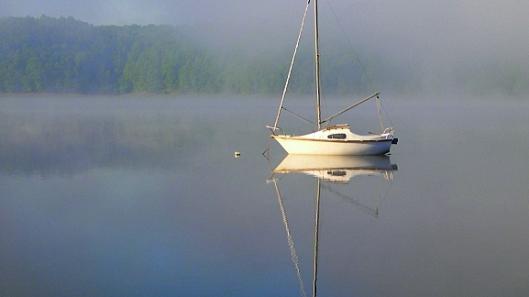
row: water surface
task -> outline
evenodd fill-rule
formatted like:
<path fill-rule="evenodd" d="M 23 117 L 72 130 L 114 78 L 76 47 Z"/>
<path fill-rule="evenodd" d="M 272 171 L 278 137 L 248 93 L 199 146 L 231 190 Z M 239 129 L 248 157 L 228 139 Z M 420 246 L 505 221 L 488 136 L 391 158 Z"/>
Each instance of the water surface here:
<path fill-rule="evenodd" d="M 212 97 L 151 98 L 147 97 L 34 97 L 0 97 L 0 296 L 303 296 L 312 294 L 315 193 L 317 178 L 309 173 L 271 174 L 285 156 L 280 147 L 270 142 L 264 125 L 271 123 L 277 103 L 276 98 Z M 390 98 L 384 107 L 401 140 L 387 162 L 396 166 L 389 177 L 379 174 L 357 174 L 347 182 L 321 181 L 318 275 L 318 296 L 527 296 L 529 292 L 529 195 L 529 103 L 506 99 L 444 98 Z M 345 117 L 357 132 L 377 130 L 374 107 L 369 105 Z M 296 99 L 288 105 L 309 118 L 313 114 L 310 100 Z M 284 126 L 298 132 L 308 128 L 294 118 L 285 115 Z M 323 107 L 328 114 L 346 103 L 333 100 Z M 273 180 L 281 191 L 282 200 L 277 199 Z M 269 146 L 269 160 L 260 154 Z M 241 151 L 241 158 L 233 158 L 233 151 Z M 287 216 L 289 233 L 284 229 Z"/>

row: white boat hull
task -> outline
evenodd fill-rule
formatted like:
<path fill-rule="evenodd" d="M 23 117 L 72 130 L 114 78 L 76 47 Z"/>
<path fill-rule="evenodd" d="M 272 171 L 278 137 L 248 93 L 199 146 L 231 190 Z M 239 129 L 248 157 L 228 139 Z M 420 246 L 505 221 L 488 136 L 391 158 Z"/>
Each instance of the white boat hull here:
<path fill-rule="evenodd" d="M 274 135 L 273 137 L 289 154 L 312 155 L 382 155 L 389 152 L 392 143 L 392 139 L 377 140 L 369 141 L 345 141 L 317 139 L 312 139 L 284 136 L 278 136 Z"/>

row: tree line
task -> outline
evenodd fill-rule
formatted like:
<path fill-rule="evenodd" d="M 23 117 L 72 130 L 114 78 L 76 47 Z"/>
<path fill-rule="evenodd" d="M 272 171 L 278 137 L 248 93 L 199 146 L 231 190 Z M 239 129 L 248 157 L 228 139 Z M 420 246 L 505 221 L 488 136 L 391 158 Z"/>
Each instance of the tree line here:
<path fill-rule="evenodd" d="M 102 94 L 147 93 L 226 93 L 249 94 L 279 94 L 283 87 L 290 59 L 291 49 L 276 51 L 257 50 L 257 54 L 250 55 L 236 49 L 220 50 L 200 42 L 200 36 L 173 26 L 158 25 L 97 26 L 70 18 L 42 17 L 14 17 L 0 18 L 0 93 L 36 93 L 40 92 Z M 354 53 L 328 48 L 322 59 L 322 85 L 327 93 L 365 93 L 373 90 L 372 77 L 377 81 L 376 87 L 408 92 L 420 90 L 424 77 L 419 70 L 397 65 L 365 49 L 361 59 Z M 501 93 L 513 94 L 529 92 L 529 80 L 526 69 L 517 63 L 505 64 L 488 62 L 459 67 L 448 83 L 440 78 L 439 89 L 444 90 L 447 85 L 477 93 L 495 90 Z M 312 61 L 312 48 L 300 48 L 299 56 L 294 71 L 290 91 L 300 93 L 309 93 L 313 91 L 314 68 Z"/>
<path fill-rule="evenodd" d="M 158 93 L 210 93 L 225 92 L 245 94 L 280 92 L 286 75 L 289 51 L 280 57 L 272 55 L 260 55 L 251 57 L 237 52 L 216 53 L 214 49 L 199 44 L 192 35 L 179 31 L 176 27 L 161 25 L 96 26 L 70 18 L 56 18 L 43 16 L 38 18 L 32 17 L 12 17 L 0 19 L 0 92 L 7 93 L 37 92 L 76 93 L 114 93 L 118 94 L 135 92 Z M 302 53 L 297 67 L 298 81 L 312 82 L 313 70 L 310 61 L 310 54 L 308 50 L 304 58 Z M 341 75 L 334 75 L 324 83 L 337 88 L 346 89 L 352 86 L 349 81 L 337 79 Z M 299 83 L 294 80 L 292 90 L 300 92 L 313 90 L 311 85 Z M 363 78 L 357 73 L 342 73 L 341 77 L 359 76 L 359 85 Z"/>

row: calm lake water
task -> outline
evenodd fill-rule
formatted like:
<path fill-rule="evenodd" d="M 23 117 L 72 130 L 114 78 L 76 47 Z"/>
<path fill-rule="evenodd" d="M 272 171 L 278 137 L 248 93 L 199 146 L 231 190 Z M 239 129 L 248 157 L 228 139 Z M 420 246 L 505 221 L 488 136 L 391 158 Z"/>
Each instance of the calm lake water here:
<path fill-rule="evenodd" d="M 312 296 L 316 176 L 320 173 L 320 191 L 317 291 L 320 296 L 529 296 L 529 107 L 528 100 L 459 98 L 386 98 L 385 108 L 400 140 L 389 159 L 342 159 L 348 170 L 325 170 L 284 174 L 271 174 L 286 155 L 278 145 L 270 142 L 265 127 L 273 118 L 278 98 L 210 97 L 169 98 L 131 97 L 48 97 L 0 97 L 0 296 L 300 296 Z M 359 133 L 377 129 L 374 104 L 369 104 L 343 118 Z M 294 99 L 286 106 L 312 118 L 312 99 Z M 286 114 L 283 126 L 302 132 L 305 124 Z M 329 99 L 323 110 L 329 114 L 347 103 Z M 301 160 L 301 165 L 313 168 L 318 161 Z M 269 159 L 260 154 L 270 146 Z M 233 151 L 241 151 L 241 158 L 234 158 Z M 274 181 L 282 196 L 277 198 Z"/>

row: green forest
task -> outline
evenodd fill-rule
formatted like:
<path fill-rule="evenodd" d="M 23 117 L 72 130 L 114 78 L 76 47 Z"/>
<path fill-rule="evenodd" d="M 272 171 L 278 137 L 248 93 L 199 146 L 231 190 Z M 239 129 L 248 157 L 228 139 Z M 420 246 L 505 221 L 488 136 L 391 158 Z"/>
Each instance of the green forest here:
<path fill-rule="evenodd" d="M 162 25 L 97 26 L 70 18 L 42 17 L 16 17 L 0 18 L 0 93 L 67 93 L 100 94 L 151 93 L 168 94 L 191 93 L 276 94 L 281 92 L 286 75 L 291 51 L 285 44 L 285 50 L 275 51 L 257 50 L 252 55 L 236 49 L 220 50 L 204 44 L 197 35 L 178 27 Z M 424 88 L 424 73 L 379 56 L 366 49 L 359 54 L 352 51 L 336 51 L 330 48 L 322 58 L 322 85 L 327 93 L 363 93 L 375 90 L 371 82 L 375 79 L 377 90 L 388 88 L 402 92 L 412 92 Z M 461 65 L 447 83 L 457 89 L 484 92 L 492 91 L 509 94 L 528 92 L 529 80 L 526 69 L 521 63 L 499 64 L 493 61 Z M 313 89 L 313 79 L 312 48 L 306 47 L 300 50 L 290 90 L 297 93 L 310 93 Z M 430 88 L 440 81 L 440 89 L 444 88 L 443 80 L 431 79 Z M 432 69 L 428 74 L 435 78 L 436 70 Z"/>
<path fill-rule="evenodd" d="M 251 56 L 235 51 L 218 52 L 197 42 L 191 35 L 181 32 L 176 27 L 160 25 L 96 26 L 70 18 L 55 18 L 43 16 L 38 18 L 31 17 L 19 18 L 13 17 L 0 19 L 0 93 L 34 93 L 41 92 L 64 93 L 108 93 L 112 94 L 133 93 L 216 93 L 221 92 L 243 94 L 280 93 L 285 79 L 291 50 L 285 51 L 280 57 L 276 54 Z M 350 66 L 355 57 L 340 56 L 332 67 L 334 75 L 328 75 L 324 83 L 328 88 L 345 92 L 365 84 L 366 75 Z M 310 51 L 301 52 L 291 90 L 295 92 L 310 92 L 313 74 Z M 298 81 L 311 82 L 303 84 Z"/>
<path fill-rule="evenodd" d="M 90 93 L 166 92 L 179 91 L 216 91 L 221 87 L 216 74 L 217 63 L 203 50 L 194 46 L 170 26 L 95 26 L 69 18 L 55 18 L 45 17 L 35 18 L 5 18 L 0 20 L 0 92 L 67 92 Z"/>

